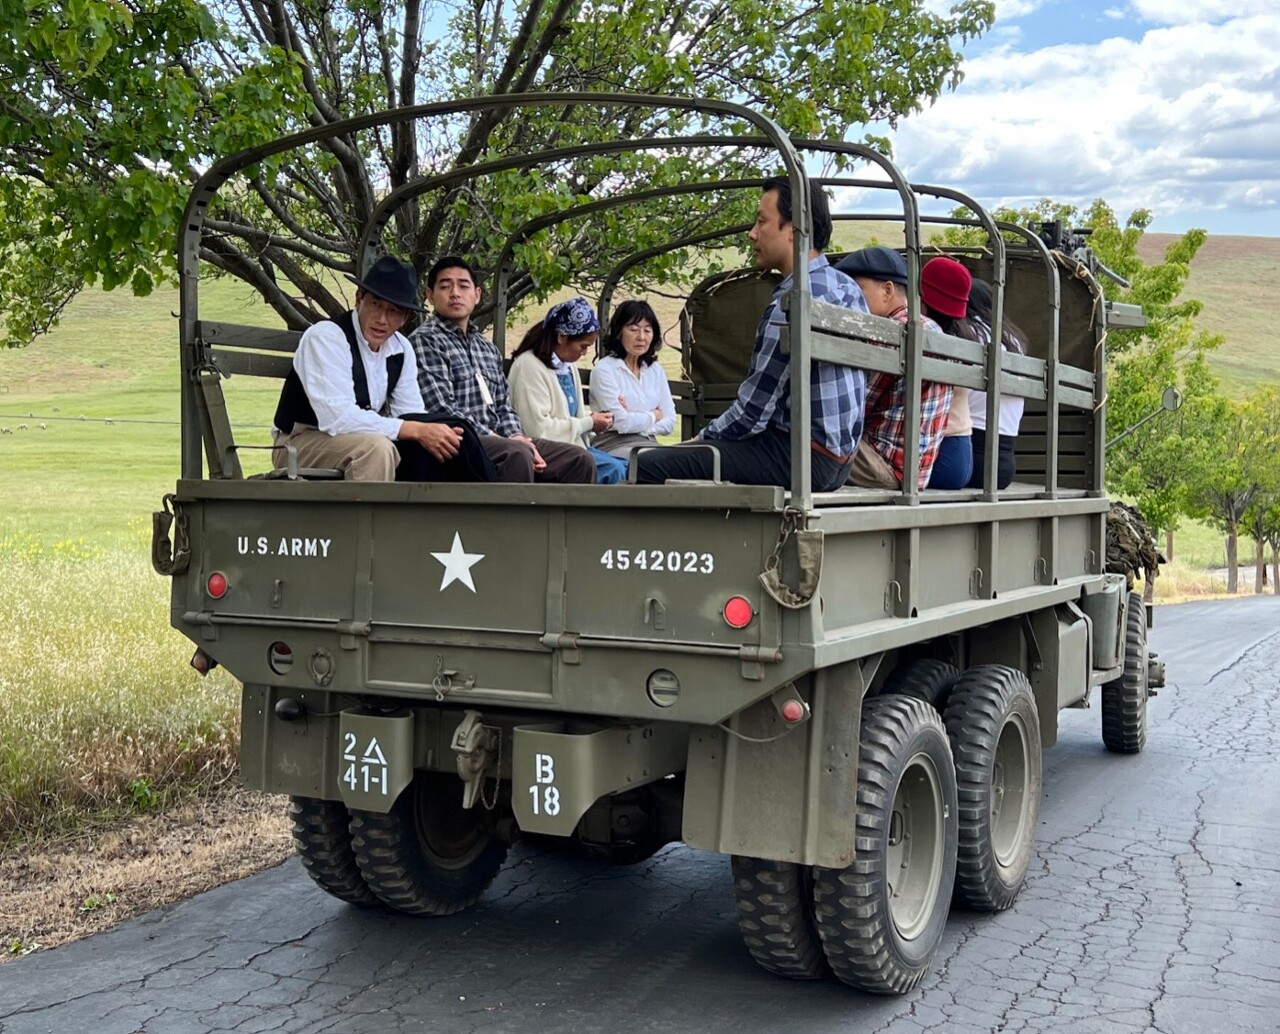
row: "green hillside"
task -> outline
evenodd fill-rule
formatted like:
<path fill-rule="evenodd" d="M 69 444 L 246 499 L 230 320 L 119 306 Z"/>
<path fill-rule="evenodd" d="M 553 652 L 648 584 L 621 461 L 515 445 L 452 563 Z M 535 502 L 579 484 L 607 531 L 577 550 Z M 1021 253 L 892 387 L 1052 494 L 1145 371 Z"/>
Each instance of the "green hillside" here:
<path fill-rule="evenodd" d="M 1277 285 L 1280 281 L 1280 238 L 1210 235 L 1194 260 L 1185 294 L 1204 303 L 1199 326 L 1226 339 L 1210 360 L 1213 370 L 1223 381 L 1225 391 L 1234 396 L 1242 396 L 1258 383 L 1280 380 L 1280 356 L 1275 347 L 1275 328 L 1280 319 L 1280 301 L 1277 297 Z M 1159 261 L 1166 247 L 1176 238 L 1174 234 L 1150 233 L 1143 237 L 1138 252 L 1146 262 Z"/>

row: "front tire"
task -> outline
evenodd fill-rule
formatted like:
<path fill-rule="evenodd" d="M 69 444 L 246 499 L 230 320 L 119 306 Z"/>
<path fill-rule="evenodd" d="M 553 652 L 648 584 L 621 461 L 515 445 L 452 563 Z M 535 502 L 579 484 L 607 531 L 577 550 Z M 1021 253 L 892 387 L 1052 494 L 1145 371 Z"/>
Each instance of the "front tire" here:
<path fill-rule="evenodd" d="M 817 924 L 829 965 L 843 983 L 873 993 L 902 994 L 914 987 L 927 972 L 944 932 L 957 858 L 957 787 L 950 745 L 940 716 L 928 703 L 896 694 L 867 699 L 863 711 L 859 753 L 854 863 L 842 870 L 816 869 L 814 892 Z"/>
<path fill-rule="evenodd" d="M 734 856 L 731 860 L 740 931 L 745 946 L 756 963 L 769 972 L 790 979 L 815 980 L 829 976 L 830 972 L 816 924 L 813 894 L 813 869 L 793 863 Z"/>
<path fill-rule="evenodd" d="M 357 865 L 349 826 L 351 814 L 342 802 L 295 796 L 290 799 L 289 812 L 296 851 L 308 875 L 325 892 L 348 903 L 365 907 L 378 904 L 378 897 L 370 890 Z"/>
<path fill-rule="evenodd" d="M 1146 635 L 1146 613 L 1140 594 L 1130 593 L 1127 600 L 1124 667 L 1121 677 L 1103 685 L 1101 695 L 1102 735 L 1105 748 L 1112 753 L 1137 754 L 1144 748 L 1147 736 L 1147 711 L 1149 670 Z"/>
<path fill-rule="evenodd" d="M 351 831 L 356 860 L 364 880 L 381 902 L 411 915 L 440 916 L 452 914 L 472 905 L 495 878 L 506 856 L 509 846 L 495 835 L 482 809 L 462 809 L 462 782 L 455 775 L 417 771 L 411 785 L 402 792 L 389 813 L 352 810 Z"/>
<path fill-rule="evenodd" d="M 985 665 L 968 669 L 957 682 L 944 716 L 955 760 L 959 805 L 959 844 L 955 891 L 956 900 L 979 911 L 999 911 L 1010 907 L 1022 888 L 1031 862 L 1043 788 L 1041 741 L 1038 714 L 1031 686 L 1022 672 L 1000 665 Z"/>

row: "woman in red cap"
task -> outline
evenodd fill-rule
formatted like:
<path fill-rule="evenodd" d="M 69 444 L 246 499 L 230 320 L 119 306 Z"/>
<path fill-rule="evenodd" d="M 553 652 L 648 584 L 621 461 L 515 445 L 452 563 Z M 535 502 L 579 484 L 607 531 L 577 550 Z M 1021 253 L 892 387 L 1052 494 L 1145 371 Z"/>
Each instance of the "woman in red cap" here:
<path fill-rule="evenodd" d="M 971 340 L 981 340 L 977 330 L 966 318 L 972 278 L 966 267 L 951 257 L 939 256 L 928 261 L 922 268 L 920 278 L 920 292 L 926 315 L 934 319 L 945 333 Z M 972 427 L 969 404 L 969 388 L 955 386 L 944 435 L 929 480 L 929 488 L 957 489 L 966 487 L 973 473 Z"/>

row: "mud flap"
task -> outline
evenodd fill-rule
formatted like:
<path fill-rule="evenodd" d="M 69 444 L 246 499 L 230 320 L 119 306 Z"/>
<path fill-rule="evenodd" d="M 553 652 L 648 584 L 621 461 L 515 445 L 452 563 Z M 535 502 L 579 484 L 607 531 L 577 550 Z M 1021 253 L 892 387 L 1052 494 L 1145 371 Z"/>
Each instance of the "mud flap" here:
<path fill-rule="evenodd" d="M 512 777 L 513 810 L 520 828 L 526 832 L 563 836 L 571 835 L 583 815 L 602 795 L 658 780 L 685 768 L 689 734 L 686 726 L 664 724 L 571 731 L 567 722 L 515 727 L 513 732 Z"/>
<path fill-rule="evenodd" d="M 414 719 L 412 713 L 370 714 L 357 709 L 348 709 L 341 712 L 339 723 L 339 746 L 340 756 L 338 786 L 341 799 L 350 808 L 381 813 L 389 812 L 400 793 L 411 783 L 413 776 Z"/>

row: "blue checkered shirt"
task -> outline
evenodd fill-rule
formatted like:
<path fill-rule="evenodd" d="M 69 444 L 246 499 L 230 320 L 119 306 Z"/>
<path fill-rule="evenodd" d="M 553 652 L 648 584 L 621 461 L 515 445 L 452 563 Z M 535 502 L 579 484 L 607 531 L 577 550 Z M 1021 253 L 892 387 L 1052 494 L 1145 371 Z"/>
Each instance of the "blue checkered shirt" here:
<path fill-rule="evenodd" d="M 502 368 L 502 357 L 494 344 L 469 323 L 466 331 L 432 313 L 409 337 L 417 359 L 418 377 L 425 408 L 428 413 L 446 413 L 470 421 L 480 434 L 495 433 L 507 437 L 524 433 L 510 398 L 508 384 Z M 476 376 L 484 377 L 491 401 L 486 401 Z"/>
<path fill-rule="evenodd" d="M 702 438 L 740 440 L 757 434 L 772 426 L 790 432 L 789 357 L 779 352 L 780 330 L 788 324 L 779 299 L 793 287 L 793 276 L 788 276 L 779 284 L 759 324 L 748 373 L 731 408 L 704 428 Z M 837 457 L 850 457 L 856 450 L 862 431 L 867 378 L 862 370 L 820 361 L 811 363 L 811 438 Z M 853 279 L 831 266 L 823 255 L 809 260 L 811 298 L 863 312 L 869 312 L 863 294 Z"/>

